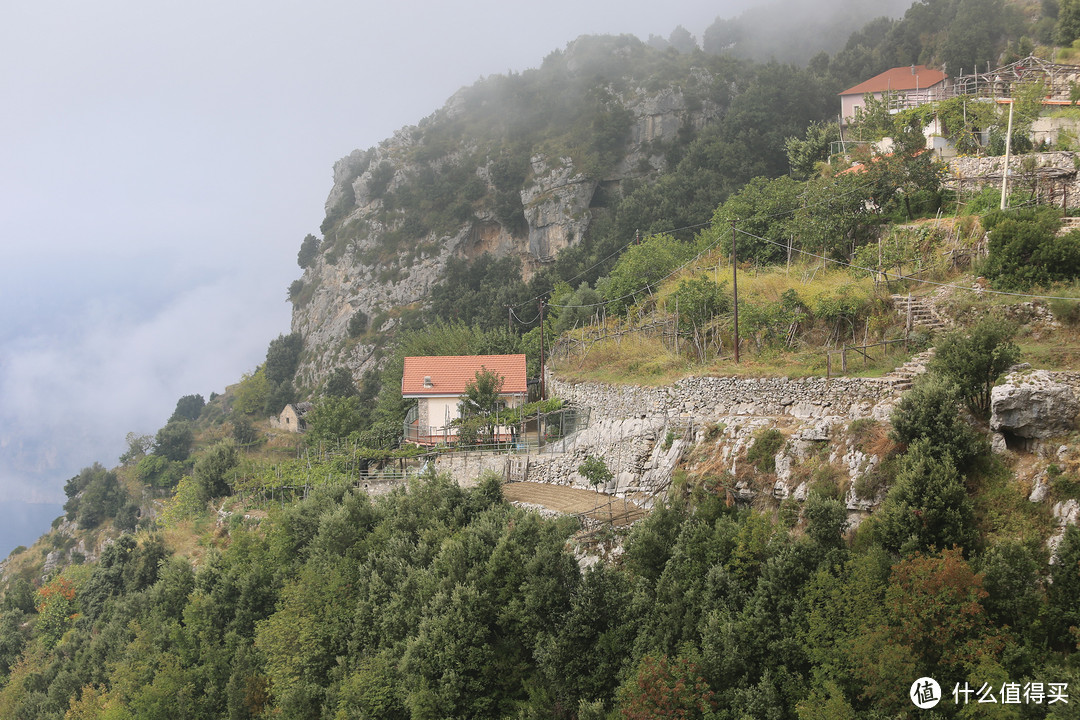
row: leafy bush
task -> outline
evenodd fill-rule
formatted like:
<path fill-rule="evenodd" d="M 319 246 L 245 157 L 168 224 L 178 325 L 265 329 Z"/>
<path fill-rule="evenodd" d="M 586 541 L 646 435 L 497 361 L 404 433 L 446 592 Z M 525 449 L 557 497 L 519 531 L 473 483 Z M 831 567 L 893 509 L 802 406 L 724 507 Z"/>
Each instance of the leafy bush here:
<path fill-rule="evenodd" d="M 747 460 L 756 467 L 759 471 L 769 473 L 775 472 L 775 456 L 784 444 L 784 438 L 781 432 L 775 428 L 767 428 L 754 433 L 754 442 L 747 452 Z"/>
<path fill-rule="evenodd" d="M 690 259 L 695 253 L 694 247 L 667 234 L 653 235 L 627 249 L 619 259 L 609 275 L 598 284 L 598 289 L 614 311 L 623 312 L 642 297 L 652 294 L 669 274 Z"/>
<path fill-rule="evenodd" d="M 358 337 L 366 332 L 369 326 L 369 319 L 367 314 L 362 310 L 358 309 L 350 318 L 348 325 L 348 335 L 353 338 Z"/>
<path fill-rule="evenodd" d="M 903 397 L 892 414 L 893 436 L 896 441 L 910 445 L 919 441 L 927 441 L 938 455 L 947 455 L 958 468 L 967 468 L 981 455 L 988 450 L 986 439 L 958 415 L 963 395 L 958 385 L 948 379 L 935 375 L 928 375 L 923 378 Z"/>
<path fill-rule="evenodd" d="M 989 255 L 983 272 L 999 286 L 1008 289 L 1027 289 L 1033 286 L 1074 279 L 1080 275 L 1080 232 L 1073 231 L 1063 235 L 1056 234 L 1059 223 L 1056 209 L 1012 217 L 996 217 L 992 219 L 989 237 Z"/>
<path fill-rule="evenodd" d="M 183 474 L 183 463 L 170 461 L 159 455 L 151 454 L 142 458 L 136 466 L 136 472 L 139 480 L 154 487 L 167 488 L 175 486 Z"/>
<path fill-rule="evenodd" d="M 264 367 L 267 380 L 275 386 L 292 380 L 297 368 L 303 348 L 303 339 L 298 333 L 292 333 L 288 335 L 281 334 L 269 343 Z"/>
<path fill-rule="evenodd" d="M 83 469 L 66 483 L 64 490 L 69 499 L 64 506 L 68 519 L 76 521 L 81 529 L 94 528 L 106 519 L 115 515 L 126 499 L 126 494 L 115 472 L 108 471 L 98 463 Z"/>
<path fill-rule="evenodd" d="M 181 397 L 177 402 L 176 407 L 169 421 L 184 420 L 194 421 L 198 419 L 202 411 L 206 404 L 204 398 L 199 394 L 193 394 Z"/>
<path fill-rule="evenodd" d="M 190 422 L 184 420 L 174 421 L 168 423 L 160 429 L 155 436 L 153 454 L 170 461 L 182 462 L 188 458 L 194 439 L 194 431 Z"/>
<path fill-rule="evenodd" d="M 608 467 L 603 458 L 590 455 L 586 459 L 578 468 L 579 474 L 587 480 L 591 486 L 596 487 L 598 492 L 601 485 L 605 485 L 613 479 L 614 475 Z"/>
<path fill-rule="evenodd" d="M 232 440 L 225 440 L 220 442 L 201 455 L 194 465 L 192 475 L 204 501 L 229 494 L 232 483 L 231 471 L 237 466 L 239 460 L 237 449 Z"/>
<path fill-rule="evenodd" d="M 919 439 L 912 444 L 900 461 L 895 483 L 877 514 L 882 544 L 888 549 L 903 555 L 918 551 L 943 550 L 958 545 L 967 552 L 972 550 L 977 538 L 972 501 L 968 496 L 960 474 L 950 456 L 938 454 L 928 439 Z"/>
<path fill-rule="evenodd" d="M 977 414 L 985 416 L 989 413 L 991 389 L 999 377 L 1020 358 L 1019 348 L 1011 341 L 1016 329 L 1015 325 L 994 317 L 986 317 L 968 330 L 957 330 L 950 333 L 938 344 L 930 369 L 958 386 L 969 408 Z"/>

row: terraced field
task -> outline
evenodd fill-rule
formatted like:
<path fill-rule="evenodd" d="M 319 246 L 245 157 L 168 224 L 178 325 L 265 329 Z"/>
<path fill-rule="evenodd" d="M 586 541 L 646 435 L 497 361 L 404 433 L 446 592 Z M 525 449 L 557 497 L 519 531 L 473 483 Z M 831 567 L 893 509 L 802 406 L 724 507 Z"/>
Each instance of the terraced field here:
<path fill-rule="evenodd" d="M 646 515 L 647 510 L 620 498 L 592 491 L 543 483 L 523 482 L 516 482 L 503 485 L 503 493 L 506 501 L 533 504 L 564 514 L 583 514 L 597 521 L 610 522 L 616 526 L 627 526 Z"/>

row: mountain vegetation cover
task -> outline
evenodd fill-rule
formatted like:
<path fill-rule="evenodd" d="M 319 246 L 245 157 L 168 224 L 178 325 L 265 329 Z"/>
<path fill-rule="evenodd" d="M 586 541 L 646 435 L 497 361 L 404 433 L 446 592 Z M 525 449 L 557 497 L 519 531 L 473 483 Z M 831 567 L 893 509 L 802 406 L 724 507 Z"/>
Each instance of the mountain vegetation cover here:
<path fill-rule="evenodd" d="M 5 560 L 0 616 L 0 716 L 16 718 L 801 718 L 911 717 L 910 686 L 918 677 L 938 678 L 946 695 L 935 716 L 1072 717 L 1080 684 L 1080 530 L 1073 524 L 1048 548 L 1053 522 L 1046 508 L 1031 502 L 984 432 L 991 386 L 1021 356 L 1070 364 L 1055 348 L 1075 327 L 1076 234 L 1060 233 L 1061 211 L 1046 207 L 1001 213 L 992 190 L 961 196 L 945 187 L 942 169 L 922 147 L 922 113 L 871 105 L 855 129 L 867 138 L 893 137 L 892 155 L 865 155 L 856 171 L 829 151 L 836 92 L 891 66 L 926 62 L 969 67 L 1019 58 L 1036 45 L 1073 42 L 1071 3 L 1023 5 L 994 0 L 934 0 L 914 4 L 900 20 L 874 19 L 832 55 L 816 54 L 804 67 L 757 62 L 741 23 L 714 24 L 701 50 L 676 31 L 666 43 L 625 37 L 585 39 L 526 74 L 491 77 L 462 92 L 459 109 L 421 123 L 406 174 L 388 162 L 362 166 L 377 222 L 351 217 L 356 196 L 330 203 L 321 236 L 304 238 L 297 260 L 302 269 L 356 262 L 361 239 L 378 237 L 371 260 L 386 261 L 386 286 L 406 264 L 436 250 L 422 244 L 488 208 L 511 232 L 526 223 L 520 190 L 537 152 L 570 159 L 578 171 L 599 181 L 619 171 L 621 180 L 593 196 L 587 234 L 528 275 L 514 257 L 484 254 L 447 262 L 426 303 L 349 312 L 342 343 L 372 342 L 377 367 L 358 374 L 345 364 L 302 378 L 303 358 L 318 351 L 297 332 L 270 341 L 265 362 L 221 395 L 187 395 L 155 436 L 132 434 L 118 468 L 94 464 L 67 481 L 65 515 L 40 543 Z M 429 470 L 383 494 L 362 487 L 371 469 L 404 464 L 423 452 L 400 443 L 405 356 L 526 353 L 536 375 L 540 354 L 593 331 L 597 342 L 558 371 L 605 379 L 660 382 L 683 373 L 732 372 L 733 312 L 738 310 L 750 372 L 821 373 L 826 348 L 903 336 L 909 348 L 934 342 L 936 358 L 885 423 L 858 419 L 845 430 L 856 442 L 879 447 L 885 460 L 855 483 L 859 495 L 882 497 L 874 512 L 854 529 L 827 456 L 808 459 L 806 499 L 734 503 L 735 472 L 709 465 L 707 442 L 675 476 L 667 496 L 628 532 L 609 526 L 583 533 L 576 517 L 547 518 L 504 501 L 501 476 L 485 475 L 469 490 Z M 962 296 L 953 314 L 971 321 L 935 338 L 906 328 L 884 298 L 973 270 L 971 263 L 999 290 L 1053 289 L 1061 330 L 1042 340 L 1003 319 L 1002 300 Z M 623 166 L 629 120 L 621 97 L 649 86 L 675 86 L 717 115 L 656 149 L 634 176 Z M 769 480 L 785 437 L 764 427 L 745 448 L 742 473 Z M 954 142 L 1004 129 L 1002 113 L 970 114 L 942 102 Z M 1045 466 L 1050 494 L 1061 502 L 1080 499 L 1079 465 L 1064 456 Z M 267 418 L 301 397 L 315 401 L 303 436 L 271 432 Z M 476 438 L 492 437 L 493 378 L 478 377 L 471 389 Z M 948 695 L 960 689 L 1025 692 L 1025 703 L 959 704 Z M 960 252 L 983 229 L 989 232 L 986 259 L 945 263 Z M 590 456 L 579 471 L 598 488 L 612 478 L 603 457 Z M 298 309 L 315 295 L 313 272 L 289 292 Z M 1020 180 L 1011 203 L 1033 204 L 1039 187 Z M 519 411 L 519 418 L 558 409 L 558 400 L 537 400 Z M 897 360 L 868 358 L 867 373 L 882 372 Z M 666 335 L 650 338 L 644 328 L 664 323 Z"/>

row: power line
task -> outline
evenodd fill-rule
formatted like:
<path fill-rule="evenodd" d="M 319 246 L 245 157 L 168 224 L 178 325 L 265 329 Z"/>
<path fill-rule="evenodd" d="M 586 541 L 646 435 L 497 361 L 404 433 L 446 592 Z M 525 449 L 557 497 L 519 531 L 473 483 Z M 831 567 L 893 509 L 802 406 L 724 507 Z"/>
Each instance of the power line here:
<path fill-rule="evenodd" d="M 573 308 L 589 308 L 602 306 L 632 298 L 643 292 L 647 291 L 651 292 L 652 287 L 674 276 L 696 261 L 700 260 L 702 256 L 716 247 L 723 238 L 718 236 L 717 240 L 702 250 L 696 255 L 666 275 L 636 290 L 617 298 L 605 300 L 600 302 L 580 305 L 562 305 L 551 303 L 546 304 L 549 307 L 554 307 L 562 309 Z"/>

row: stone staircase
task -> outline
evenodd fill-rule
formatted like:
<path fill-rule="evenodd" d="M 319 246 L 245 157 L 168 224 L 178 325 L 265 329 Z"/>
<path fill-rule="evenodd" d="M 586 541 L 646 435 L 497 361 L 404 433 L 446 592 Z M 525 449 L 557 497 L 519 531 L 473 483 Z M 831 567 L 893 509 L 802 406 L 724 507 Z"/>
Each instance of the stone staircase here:
<path fill-rule="evenodd" d="M 895 391 L 902 391 L 909 389 L 916 378 L 927 371 L 927 365 L 934 355 L 934 349 L 932 348 L 917 354 L 901 366 L 881 378 L 890 384 Z"/>
<path fill-rule="evenodd" d="M 1058 233 L 1059 235 L 1063 235 L 1074 230 L 1080 229 L 1080 217 L 1063 217 L 1061 227 Z"/>
<path fill-rule="evenodd" d="M 919 296 L 893 294 L 892 299 L 898 314 L 906 321 L 909 315 L 909 306 L 912 327 L 924 328 L 935 332 L 944 330 L 948 328 L 948 323 L 937 314 L 931 299 Z"/>

